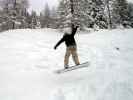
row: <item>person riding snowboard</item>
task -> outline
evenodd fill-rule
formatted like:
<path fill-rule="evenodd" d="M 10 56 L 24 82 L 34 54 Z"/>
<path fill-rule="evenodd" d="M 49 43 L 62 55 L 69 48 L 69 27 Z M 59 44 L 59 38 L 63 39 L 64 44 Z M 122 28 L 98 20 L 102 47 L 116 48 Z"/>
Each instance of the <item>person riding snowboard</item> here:
<path fill-rule="evenodd" d="M 56 49 L 61 43 L 65 42 L 66 46 L 66 52 L 64 60 L 64 66 L 66 69 L 70 66 L 68 64 L 69 62 L 69 58 L 71 54 L 72 56 L 72 57 L 76 65 L 79 65 L 80 64 L 77 52 L 77 47 L 76 42 L 74 37 L 76 33 L 78 26 L 77 26 L 73 28 L 72 29 L 71 33 L 65 32 L 65 33 L 61 39 L 54 47 L 55 51 Z"/>

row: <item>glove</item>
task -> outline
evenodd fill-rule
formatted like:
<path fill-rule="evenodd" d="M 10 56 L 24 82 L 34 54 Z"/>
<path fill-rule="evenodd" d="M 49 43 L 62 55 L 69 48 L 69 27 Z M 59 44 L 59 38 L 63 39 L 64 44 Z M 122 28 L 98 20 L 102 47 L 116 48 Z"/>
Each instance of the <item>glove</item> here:
<path fill-rule="evenodd" d="M 55 45 L 54 47 L 55 51 L 57 48 Z"/>

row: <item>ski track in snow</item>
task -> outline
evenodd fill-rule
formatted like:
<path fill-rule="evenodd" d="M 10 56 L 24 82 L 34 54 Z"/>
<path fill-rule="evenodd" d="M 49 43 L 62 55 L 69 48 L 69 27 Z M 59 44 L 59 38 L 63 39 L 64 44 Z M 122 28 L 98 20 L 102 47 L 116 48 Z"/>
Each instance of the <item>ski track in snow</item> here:
<path fill-rule="evenodd" d="M 133 57 L 133 43 L 132 39 L 133 35 L 133 30 L 129 29 L 121 30 L 123 29 L 111 30 L 102 30 L 94 33 L 84 34 L 77 34 L 75 37 L 77 41 L 78 47 L 79 58 L 81 62 L 90 61 L 90 66 L 86 68 L 76 70 L 58 75 L 53 73 L 54 70 L 58 69 L 63 67 L 63 61 L 65 50 L 65 46 L 63 43 L 55 52 L 53 49 L 54 46 L 62 36 L 62 34 L 55 30 L 47 29 L 42 29 L 32 30 L 28 29 L 26 30 L 11 30 L 0 34 L 0 57 L 1 55 L 0 64 L 0 81 L 1 79 L 0 88 L 0 100 L 61 100 L 132 100 L 133 96 L 133 67 L 132 69 L 133 63 L 132 61 Z M 69 64 L 74 64 L 71 60 Z"/>

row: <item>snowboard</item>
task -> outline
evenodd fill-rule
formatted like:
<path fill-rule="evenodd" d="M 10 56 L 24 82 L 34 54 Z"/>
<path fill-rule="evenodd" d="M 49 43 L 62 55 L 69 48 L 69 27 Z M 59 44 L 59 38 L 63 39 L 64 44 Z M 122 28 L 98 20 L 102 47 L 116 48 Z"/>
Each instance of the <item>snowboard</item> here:
<path fill-rule="evenodd" d="M 55 71 L 55 73 L 59 74 L 62 73 L 74 70 L 81 68 L 88 67 L 89 66 L 89 62 L 84 62 L 86 63 L 81 63 L 80 65 L 70 66 L 66 69 L 65 68 L 61 69 Z"/>

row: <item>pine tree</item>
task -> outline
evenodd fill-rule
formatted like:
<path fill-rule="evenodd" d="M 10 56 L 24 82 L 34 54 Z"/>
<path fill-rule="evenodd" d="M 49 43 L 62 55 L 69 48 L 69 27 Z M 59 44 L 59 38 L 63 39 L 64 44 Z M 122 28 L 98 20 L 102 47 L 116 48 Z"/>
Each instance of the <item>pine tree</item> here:
<path fill-rule="evenodd" d="M 113 0 L 106 0 L 104 1 L 105 9 L 105 14 L 107 19 L 108 25 L 108 29 L 112 29 L 113 25 L 112 27 L 112 14 L 111 16 L 112 12 L 112 6 Z"/>
<path fill-rule="evenodd" d="M 50 20 L 51 18 L 50 23 L 50 27 L 56 29 L 57 27 L 57 18 L 58 14 L 57 16 L 57 11 L 56 7 L 52 7 L 51 11 L 50 12 Z"/>
<path fill-rule="evenodd" d="M 28 12 L 26 15 L 26 20 L 25 18 L 26 24 L 26 28 L 32 28 L 32 17 Z"/>
<path fill-rule="evenodd" d="M 125 22 L 126 24 L 129 18 L 128 17 L 128 6 L 126 5 L 128 5 L 126 0 L 115 0 L 117 1 L 113 2 L 113 8 L 112 17 L 113 23 L 117 28 L 117 25 L 123 25 L 124 27 Z"/>
<path fill-rule="evenodd" d="M 69 2 L 65 0 L 61 0 L 59 4 L 58 11 L 57 9 L 58 16 L 57 17 L 58 21 L 57 26 L 60 28 L 69 27 L 70 25 L 70 19 L 68 18 L 69 16 L 68 17 L 69 13 L 69 10 L 71 9 L 67 8 L 71 6 L 69 6 Z M 68 23 L 68 21 L 69 21 L 69 22 Z"/>
<path fill-rule="evenodd" d="M 42 28 L 47 27 L 45 28 L 50 28 L 51 20 L 51 11 L 49 6 L 48 3 L 45 3 L 45 6 L 43 11 L 41 11 L 40 16 L 40 20 L 41 26 Z"/>
<path fill-rule="evenodd" d="M 2 22 L 4 21 L 3 16 L 2 18 L 3 12 L 1 8 L 0 11 L 0 33 L 2 30 Z"/>
<path fill-rule="evenodd" d="M 6 25 L 6 28 L 9 29 L 21 28 L 25 28 L 26 24 L 26 20 L 25 22 L 27 11 L 28 5 L 28 1 L 26 0 L 2 0 L 1 2 L 3 10 L 3 16 L 2 14 L 3 19 L 6 19 L 3 21 L 3 25 L 7 24 Z"/>
<path fill-rule="evenodd" d="M 99 28 L 107 28 L 107 19 L 105 13 L 104 9 L 105 11 L 105 6 L 103 0 L 92 0 L 92 6 L 93 4 L 92 8 L 93 6 L 92 10 L 93 8 L 93 14 L 92 15 L 94 19 L 94 27 Z"/>
<path fill-rule="evenodd" d="M 86 13 L 87 9 L 86 11 L 87 7 L 86 6 L 88 2 L 88 0 L 62 0 L 60 3 L 58 8 L 59 20 L 60 25 L 58 25 L 62 28 L 65 27 L 69 27 L 78 25 L 82 27 L 83 25 L 84 27 L 86 23 L 84 22 L 86 22 L 85 19 L 87 19 L 87 15 Z"/>
<path fill-rule="evenodd" d="M 32 11 L 31 16 L 31 21 L 32 19 L 31 24 L 31 28 L 34 29 L 36 28 L 37 24 L 37 15 L 35 11 Z"/>
<path fill-rule="evenodd" d="M 47 3 L 45 4 L 44 15 L 45 27 L 49 28 L 50 22 L 50 9 Z"/>
<path fill-rule="evenodd" d="M 94 28 L 96 26 L 100 28 L 107 28 L 107 22 L 104 12 L 104 5 L 102 0 L 61 0 L 61 1 L 58 8 L 59 17 L 59 21 L 60 25 L 59 25 L 61 28 L 66 27 L 70 27 L 71 25 L 73 26 L 78 25 L 82 28 L 81 29 L 85 27 L 89 27 Z"/>
<path fill-rule="evenodd" d="M 128 3 L 128 12 L 129 18 L 128 25 L 133 28 L 133 3 Z"/>

